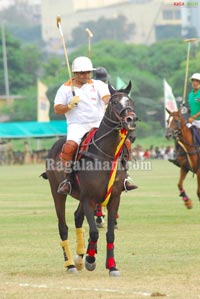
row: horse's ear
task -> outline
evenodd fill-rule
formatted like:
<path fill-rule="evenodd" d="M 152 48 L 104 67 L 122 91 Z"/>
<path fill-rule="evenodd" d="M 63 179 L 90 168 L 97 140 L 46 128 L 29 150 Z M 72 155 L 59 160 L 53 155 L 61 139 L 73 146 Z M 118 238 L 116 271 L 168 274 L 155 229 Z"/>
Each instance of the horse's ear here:
<path fill-rule="evenodd" d="M 128 84 L 125 88 L 121 89 L 119 89 L 118 92 L 124 93 L 128 95 L 130 93 L 132 86 L 132 84 L 130 80 Z"/>
<path fill-rule="evenodd" d="M 168 113 L 170 115 L 173 113 L 166 107 L 165 109 Z"/>
<path fill-rule="evenodd" d="M 125 93 L 128 94 L 130 93 L 132 86 L 132 84 L 130 80 L 125 90 Z"/>
<path fill-rule="evenodd" d="M 112 95 L 118 91 L 111 85 L 109 81 L 108 82 L 108 88 L 110 92 L 111 96 Z"/>

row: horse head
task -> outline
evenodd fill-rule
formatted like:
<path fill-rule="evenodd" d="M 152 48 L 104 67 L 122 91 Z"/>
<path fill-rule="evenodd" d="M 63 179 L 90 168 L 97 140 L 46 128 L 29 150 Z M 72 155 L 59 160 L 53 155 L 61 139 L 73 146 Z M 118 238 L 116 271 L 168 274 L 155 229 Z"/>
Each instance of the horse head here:
<path fill-rule="evenodd" d="M 181 113 L 181 108 L 178 109 L 178 111 L 171 112 L 170 110 L 166 108 L 167 113 L 168 111 L 169 117 L 167 121 L 168 125 L 168 127 L 166 131 L 165 137 L 168 139 L 176 139 L 176 138 L 181 136 L 182 128 L 184 127 L 185 123 L 185 121 Z"/>
<path fill-rule="evenodd" d="M 109 119 L 112 124 L 117 126 L 117 128 L 124 128 L 129 131 L 131 131 L 135 130 L 136 126 L 136 122 L 138 119 L 134 109 L 134 103 L 133 101 L 128 95 L 130 91 L 132 85 L 130 80 L 129 83 L 126 88 L 118 90 L 117 90 L 108 83 L 108 87 L 111 95 L 108 106 L 106 110 L 106 115 L 107 119 Z"/>

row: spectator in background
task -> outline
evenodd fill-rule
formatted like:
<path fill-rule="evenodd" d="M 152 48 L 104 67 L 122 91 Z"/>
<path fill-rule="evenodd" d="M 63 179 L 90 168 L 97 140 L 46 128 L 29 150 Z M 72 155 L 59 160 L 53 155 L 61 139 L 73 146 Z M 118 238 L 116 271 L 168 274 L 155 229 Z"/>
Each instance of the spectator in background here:
<path fill-rule="evenodd" d="M 24 164 L 30 164 L 32 159 L 31 158 L 31 150 L 28 142 L 26 140 L 24 143 Z"/>

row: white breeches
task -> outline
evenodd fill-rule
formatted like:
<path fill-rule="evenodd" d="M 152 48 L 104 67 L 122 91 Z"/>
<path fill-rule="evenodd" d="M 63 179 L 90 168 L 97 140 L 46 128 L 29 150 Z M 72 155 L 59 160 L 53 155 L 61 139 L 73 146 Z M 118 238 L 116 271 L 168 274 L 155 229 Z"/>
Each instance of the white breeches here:
<path fill-rule="evenodd" d="M 200 128 L 200 120 L 194 120 L 192 123 L 192 125 L 197 126 L 195 127 Z"/>
<path fill-rule="evenodd" d="M 67 140 L 72 140 L 78 144 L 79 145 L 81 141 L 81 140 L 85 133 L 86 133 L 92 128 L 97 127 L 95 128 L 99 127 L 100 123 L 99 121 L 97 122 L 90 123 L 84 124 L 80 124 L 74 123 L 68 124 L 67 130 Z"/>
<path fill-rule="evenodd" d="M 187 123 L 186 125 L 188 128 L 192 128 L 190 127 L 194 126 L 199 129 L 200 127 L 200 120 L 195 120 L 191 123 Z"/>

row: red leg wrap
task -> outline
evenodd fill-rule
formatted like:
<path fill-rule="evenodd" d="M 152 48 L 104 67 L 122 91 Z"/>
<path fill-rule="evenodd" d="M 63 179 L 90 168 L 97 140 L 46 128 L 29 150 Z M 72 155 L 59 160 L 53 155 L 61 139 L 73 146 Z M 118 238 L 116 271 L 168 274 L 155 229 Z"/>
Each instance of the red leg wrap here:
<path fill-rule="evenodd" d="M 96 204 L 96 207 L 95 214 L 98 218 L 99 217 L 103 216 L 102 211 L 102 205 L 100 204 Z"/>
<path fill-rule="evenodd" d="M 88 246 L 87 253 L 89 256 L 93 257 L 97 252 L 97 242 L 92 242 L 90 241 Z"/>
<path fill-rule="evenodd" d="M 113 267 L 116 267 L 116 264 L 114 258 L 114 243 L 107 243 L 107 255 L 106 268 L 109 269 Z"/>
<path fill-rule="evenodd" d="M 107 259 L 107 268 L 109 269 L 113 267 L 117 267 L 116 266 L 115 262 L 114 257 L 111 257 Z"/>
<path fill-rule="evenodd" d="M 114 243 L 107 243 L 107 248 L 108 250 L 112 250 L 114 247 Z"/>

